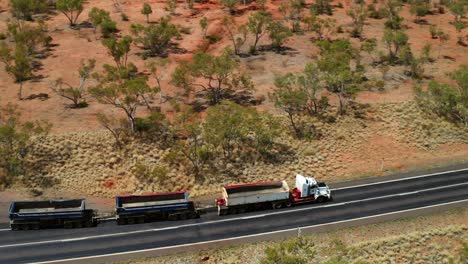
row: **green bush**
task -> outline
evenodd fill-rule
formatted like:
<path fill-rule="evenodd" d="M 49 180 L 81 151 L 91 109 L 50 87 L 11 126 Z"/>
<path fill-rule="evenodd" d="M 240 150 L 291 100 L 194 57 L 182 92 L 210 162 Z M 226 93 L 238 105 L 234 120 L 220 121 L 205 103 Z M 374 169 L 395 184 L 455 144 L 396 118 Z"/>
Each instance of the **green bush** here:
<path fill-rule="evenodd" d="M 449 74 L 451 78 L 456 84 L 456 86 L 445 83 L 441 83 L 437 81 L 432 81 L 429 83 L 427 91 L 422 90 L 421 87 L 415 87 L 416 96 L 416 100 L 418 104 L 422 109 L 440 116 L 457 123 L 460 123 L 466 126 L 468 125 L 468 66 L 462 66 L 457 70 Z"/>
<path fill-rule="evenodd" d="M 314 260 L 316 253 L 314 249 L 314 245 L 307 239 L 302 237 L 298 237 L 283 242 L 276 246 L 268 247 L 265 251 L 265 257 L 259 262 L 262 264 L 296 264 L 317 263 Z"/>
<path fill-rule="evenodd" d="M 123 13 L 121 13 L 121 20 L 124 21 L 129 21 L 129 18 L 127 14 Z"/>
<path fill-rule="evenodd" d="M 116 22 L 109 19 L 110 20 L 105 19 L 107 20 L 103 20 L 100 25 L 101 27 L 101 31 L 102 35 L 104 38 L 108 38 L 112 36 L 112 32 L 113 33 L 117 32 L 117 26 Z"/>

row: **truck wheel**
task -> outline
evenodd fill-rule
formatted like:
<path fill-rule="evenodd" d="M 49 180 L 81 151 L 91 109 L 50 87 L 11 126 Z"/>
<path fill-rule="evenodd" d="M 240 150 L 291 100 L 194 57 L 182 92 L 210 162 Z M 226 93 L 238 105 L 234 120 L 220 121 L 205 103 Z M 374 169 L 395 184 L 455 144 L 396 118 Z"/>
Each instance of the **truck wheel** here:
<path fill-rule="evenodd" d="M 219 216 L 223 216 L 227 214 L 227 210 L 223 209 L 220 209 L 219 208 L 218 213 Z"/>
<path fill-rule="evenodd" d="M 33 230 L 39 230 L 40 229 L 40 225 L 38 224 L 33 224 L 32 227 Z"/>
<path fill-rule="evenodd" d="M 71 222 L 65 222 L 64 225 L 65 230 L 66 229 L 70 229 L 73 228 L 73 223 Z"/>
<path fill-rule="evenodd" d="M 137 223 L 141 224 L 145 222 L 145 217 L 138 217 L 137 219 Z"/>
<path fill-rule="evenodd" d="M 290 201 L 289 201 L 284 204 L 286 208 L 288 208 L 292 206 L 294 204 Z"/>
<path fill-rule="evenodd" d="M 22 226 L 21 224 L 21 229 L 24 230 L 30 230 L 31 228 L 29 224 L 23 224 Z"/>
<path fill-rule="evenodd" d="M 12 229 L 10 230 L 17 231 L 20 229 L 18 225 L 16 224 L 11 224 L 10 228 Z"/>
<path fill-rule="evenodd" d="M 191 214 L 190 212 L 190 217 L 191 219 L 195 219 L 199 218 L 199 214 L 195 213 L 197 212 L 192 212 Z"/>
<path fill-rule="evenodd" d="M 83 228 L 83 223 L 80 221 L 79 221 L 75 223 L 74 226 L 76 228 Z"/>
<path fill-rule="evenodd" d="M 117 218 L 117 224 L 120 225 L 126 225 L 127 223 L 127 219 L 123 218 L 119 218 L 118 220 Z"/>
<path fill-rule="evenodd" d="M 179 219 L 182 220 L 186 220 L 188 217 L 186 213 L 183 213 L 179 215 Z"/>
<path fill-rule="evenodd" d="M 85 222 L 85 227 L 86 227 L 88 228 L 93 227 L 93 222 L 90 220 L 89 220 Z"/>
<path fill-rule="evenodd" d="M 135 224 L 135 219 L 131 217 L 132 218 L 128 218 L 128 224 L 133 225 L 131 224 Z"/>
<path fill-rule="evenodd" d="M 317 202 L 320 203 L 322 203 L 326 201 L 326 198 L 322 196 L 321 196 L 317 198 Z"/>

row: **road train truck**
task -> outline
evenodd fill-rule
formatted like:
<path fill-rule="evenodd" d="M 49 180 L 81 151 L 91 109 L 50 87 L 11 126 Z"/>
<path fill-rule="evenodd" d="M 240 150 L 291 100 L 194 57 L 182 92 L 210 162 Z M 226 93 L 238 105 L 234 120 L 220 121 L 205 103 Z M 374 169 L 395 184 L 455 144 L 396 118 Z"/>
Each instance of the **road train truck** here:
<path fill-rule="evenodd" d="M 184 191 L 180 191 L 176 192 L 159 193 L 140 195 L 134 195 L 116 196 L 116 206 L 117 224 L 120 225 L 140 223 L 148 222 L 158 220 L 180 220 L 198 218 L 200 214 L 193 202 L 189 200 L 189 193 Z"/>
<path fill-rule="evenodd" d="M 10 226 L 12 230 L 27 230 L 32 229 L 36 230 L 41 228 L 50 227 L 80 228 L 85 227 L 93 227 L 97 225 L 97 220 L 95 216 L 94 210 L 85 208 L 85 199 L 71 199 L 69 200 L 56 200 L 34 201 L 15 201 L 11 203 L 9 210 Z"/>
<path fill-rule="evenodd" d="M 295 188 L 291 191 L 286 181 L 277 181 L 261 182 L 246 184 L 229 185 L 222 188 L 222 197 L 216 200 L 216 204 L 218 211 L 218 215 L 222 215 L 242 213 L 262 209 L 279 209 L 285 207 L 290 207 L 299 204 L 315 202 L 324 202 L 332 199 L 331 193 L 329 187 L 324 183 L 317 182 L 314 178 L 302 176 L 298 174 L 296 177 Z"/>

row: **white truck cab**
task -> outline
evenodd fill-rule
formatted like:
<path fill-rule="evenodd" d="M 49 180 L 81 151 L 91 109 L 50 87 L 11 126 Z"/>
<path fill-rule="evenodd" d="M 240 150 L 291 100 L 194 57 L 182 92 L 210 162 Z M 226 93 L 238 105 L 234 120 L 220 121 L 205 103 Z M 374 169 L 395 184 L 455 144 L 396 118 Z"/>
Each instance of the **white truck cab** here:
<path fill-rule="evenodd" d="M 318 183 L 314 178 L 310 177 L 306 177 L 297 173 L 296 178 L 296 187 L 300 192 L 300 198 L 305 198 L 312 197 L 319 202 L 328 201 L 326 200 L 331 200 L 331 192 L 328 186 L 324 183 Z"/>

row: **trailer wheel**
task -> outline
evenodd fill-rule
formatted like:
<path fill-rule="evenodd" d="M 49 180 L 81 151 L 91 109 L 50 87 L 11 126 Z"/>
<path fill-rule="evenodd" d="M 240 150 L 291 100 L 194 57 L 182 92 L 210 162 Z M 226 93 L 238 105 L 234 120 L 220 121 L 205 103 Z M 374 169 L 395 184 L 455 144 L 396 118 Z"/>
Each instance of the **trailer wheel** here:
<path fill-rule="evenodd" d="M 18 225 L 16 224 L 11 224 L 10 228 L 12 229 L 10 230 L 17 231 L 20 229 Z"/>
<path fill-rule="evenodd" d="M 117 224 L 120 225 L 126 225 L 127 223 L 127 219 L 125 218 L 121 218 L 117 219 Z"/>
<path fill-rule="evenodd" d="M 290 201 L 289 201 L 285 203 L 285 207 L 289 208 L 290 207 L 294 204 Z"/>
<path fill-rule="evenodd" d="M 188 217 L 189 216 L 185 213 L 183 213 L 179 215 L 179 219 L 182 220 L 186 220 Z"/>
<path fill-rule="evenodd" d="M 195 212 L 191 212 L 193 213 L 190 213 L 190 217 L 191 219 L 195 219 L 199 218 L 199 214 Z"/>
<path fill-rule="evenodd" d="M 93 227 L 94 223 L 93 225 L 93 221 L 89 220 L 85 222 L 85 227 L 89 228 L 92 227 Z"/>
<path fill-rule="evenodd" d="M 29 224 L 22 224 L 21 227 L 22 230 L 30 230 L 31 229 Z"/>
<path fill-rule="evenodd" d="M 83 228 L 83 223 L 80 221 L 76 222 L 74 224 L 75 229 L 76 228 Z"/>
<path fill-rule="evenodd" d="M 33 224 L 32 227 L 33 230 L 39 230 L 40 229 L 40 225 L 38 224 Z"/>
<path fill-rule="evenodd" d="M 274 209 L 281 209 L 282 207 L 282 203 L 274 203 L 273 206 Z"/>
<path fill-rule="evenodd" d="M 73 227 L 73 223 L 71 222 L 65 222 L 64 224 L 64 228 L 67 229 L 72 229 Z"/>
<path fill-rule="evenodd" d="M 177 220 L 177 215 L 171 214 L 170 213 L 167 217 L 168 220 L 173 221 Z"/>
<path fill-rule="evenodd" d="M 141 224 L 145 222 L 145 217 L 138 217 L 137 219 L 137 223 Z"/>
<path fill-rule="evenodd" d="M 135 224 L 135 219 L 131 217 L 129 218 L 128 219 L 128 224 L 133 225 L 131 224 Z"/>

